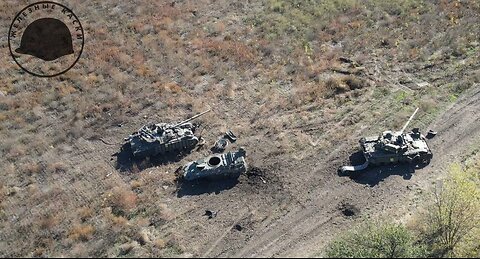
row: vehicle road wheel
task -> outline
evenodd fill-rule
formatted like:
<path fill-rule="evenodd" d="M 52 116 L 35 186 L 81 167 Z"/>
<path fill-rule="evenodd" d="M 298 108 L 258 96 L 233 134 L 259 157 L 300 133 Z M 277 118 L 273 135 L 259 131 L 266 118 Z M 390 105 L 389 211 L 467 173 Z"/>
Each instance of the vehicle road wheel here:
<path fill-rule="evenodd" d="M 413 159 L 414 166 L 418 168 L 422 168 L 429 164 L 430 162 L 430 157 L 426 154 L 422 154 L 417 156 Z"/>

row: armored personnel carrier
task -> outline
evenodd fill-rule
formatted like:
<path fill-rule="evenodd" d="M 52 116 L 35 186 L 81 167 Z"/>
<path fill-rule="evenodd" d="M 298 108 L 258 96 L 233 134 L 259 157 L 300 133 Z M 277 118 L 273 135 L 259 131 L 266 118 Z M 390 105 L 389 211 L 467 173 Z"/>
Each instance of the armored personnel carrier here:
<path fill-rule="evenodd" d="M 360 146 L 366 161 L 364 164 L 355 166 L 344 166 L 339 169 L 343 172 L 348 172 L 359 171 L 365 169 L 370 165 L 375 165 L 392 164 L 406 162 L 416 165 L 427 165 L 433 156 L 431 151 L 427 144 L 425 136 L 421 134 L 418 128 L 414 128 L 411 132 L 404 133 L 404 131 L 418 111 L 418 107 L 402 129 L 398 132 L 388 131 L 383 132 L 377 136 L 367 137 L 360 139 Z"/>
<path fill-rule="evenodd" d="M 134 156 L 139 158 L 149 156 L 155 156 L 159 154 L 164 154 L 168 152 L 180 152 L 184 150 L 191 150 L 197 145 L 199 141 L 198 137 L 194 135 L 196 126 L 189 122 L 195 119 L 210 111 L 208 110 L 176 124 L 162 123 L 146 125 L 126 138 L 125 139 Z"/>
<path fill-rule="evenodd" d="M 234 152 L 229 152 L 222 154 L 216 154 L 203 159 L 198 160 L 187 164 L 182 168 L 180 172 L 185 180 L 190 181 L 199 179 L 204 178 L 213 180 L 223 178 L 237 178 L 243 173 L 247 171 L 247 164 L 245 158 L 246 152 L 242 147 L 238 151 Z"/>

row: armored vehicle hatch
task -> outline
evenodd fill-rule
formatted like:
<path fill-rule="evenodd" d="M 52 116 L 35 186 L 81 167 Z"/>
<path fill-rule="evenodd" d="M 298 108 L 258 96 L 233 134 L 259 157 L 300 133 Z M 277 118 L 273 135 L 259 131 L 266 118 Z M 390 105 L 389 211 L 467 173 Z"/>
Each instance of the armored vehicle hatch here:
<path fill-rule="evenodd" d="M 242 147 L 238 151 L 234 152 L 229 152 L 222 154 L 216 154 L 203 159 L 198 160 L 187 164 L 183 167 L 181 172 L 185 180 L 190 181 L 199 179 L 204 178 L 210 179 L 229 178 L 237 178 L 243 173 L 247 172 L 247 164 L 245 158 L 246 152 Z"/>

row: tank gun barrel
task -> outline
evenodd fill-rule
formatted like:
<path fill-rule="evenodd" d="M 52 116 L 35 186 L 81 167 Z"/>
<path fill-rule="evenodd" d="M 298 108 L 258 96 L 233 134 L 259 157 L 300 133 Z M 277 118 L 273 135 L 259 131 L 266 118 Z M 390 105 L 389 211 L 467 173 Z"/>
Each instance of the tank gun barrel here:
<path fill-rule="evenodd" d="M 171 127 L 177 127 L 188 122 L 193 120 L 211 111 L 211 109 L 209 109 L 205 111 L 192 117 L 178 123 L 177 123 Z"/>
<path fill-rule="evenodd" d="M 403 127 L 400 132 L 401 133 L 403 133 L 406 128 L 407 128 L 411 121 L 414 117 L 418 111 L 419 110 L 418 106 L 412 115 L 411 115 L 409 119 Z"/>

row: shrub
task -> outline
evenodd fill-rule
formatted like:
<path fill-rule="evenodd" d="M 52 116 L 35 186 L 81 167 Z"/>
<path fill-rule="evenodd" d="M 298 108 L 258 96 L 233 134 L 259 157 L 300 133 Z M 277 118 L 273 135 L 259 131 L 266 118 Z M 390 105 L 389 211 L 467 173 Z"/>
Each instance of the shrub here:
<path fill-rule="evenodd" d="M 234 41 L 225 41 L 208 40 L 201 42 L 201 47 L 209 53 L 214 56 L 220 56 L 222 59 L 227 60 L 232 57 L 241 65 L 249 64 L 254 62 L 256 58 L 256 54 L 253 48 L 240 42 Z"/>
<path fill-rule="evenodd" d="M 32 175 L 40 173 L 42 171 L 42 167 L 39 163 L 33 162 L 25 164 L 22 167 L 22 172 L 23 172 L 29 175 Z"/>
<path fill-rule="evenodd" d="M 57 225 L 58 225 L 59 222 L 57 217 L 52 215 L 46 215 L 41 218 L 39 224 L 40 229 L 48 230 L 51 229 Z"/>
<path fill-rule="evenodd" d="M 346 76 L 344 79 L 345 83 L 348 85 L 351 90 L 360 89 L 368 86 L 369 85 L 367 81 L 364 79 L 354 76 L 349 75 L 351 76 Z"/>
<path fill-rule="evenodd" d="M 16 144 L 15 146 L 11 147 L 7 155 L 8 159 L 12 160 L 13 161 L 19 159 L 24 156 L 27 155 L 28 152 L 25 146 L 21 144 Z"/>
<path fill-rule="evenodd" d="M 166 243 L 165 240 L 161 239 L 157 239 L 153 242 L 154 244 L 157 248 L 162 249 L 166 247 Z"/>
<path fill-rule="evenodd" d="M 69 237 L 70 238 L 74 240 L 88 241 L 93 235 L 95 231 L 95 229 L 93 226 L 89 225 L 75 225 L 70 232 Z"/>
<path fill-rule="evenodd" d="M 350 258 L 354 257 L 367 258 L 408 258 L 420 256 L 422 249 L 414 244 L 412 236 L 410 232 L 406 228 L 401 225 L 391 224 L 377 224 L 369 223 L 351 232 L 350 232 L 329 244 L 326 251 L 326 255 L 329 257 L 340 258 Z"/>
<path fill-rule="evenodd" d="M 49 163 L 47 166 L 47 172 L 54 173 L 58 173 L 65 172 L 67 168 L 67 166 L 62 162 L 52 162 L 54 163 Z"/>
<path fill-rule="evenodd" d="M 350 90 L 349 88 L 341 78 L 337 77 L 331 77 L 326 81 L 325 86 L 327 92 L 327 96 L 325 97 L 331 97 L 337 94 L 343 93 L 348 91 Z"/>
<path fill-rule="evenodd" d="M 77 212 L 80 219 L 80 220 L 85 221 L 93 216 L 94 212 L 94 210 L 88 207 L 81 207 L 83 208 L 79 208 Z"/>
<path fill-rule="evenodd" d="M 480 247 L 478 247 L 478 236 L 476 236 L 480 230 L 480 181 L 478 173 L 478 169 L 463 169 L 460 165 L 456 164 L 451 167 L 449 177 L 438 186 L 433 194 L 433 203 L 429 209 L 425 220 L 426 232 L 425 240 L 428 245 L 433 256 L 437 257 L 452 256 L 456 257 L 469 256 L 480 253 Z"/>
<path fill-rule="evenodd" d="M 108 200 L 112 209 L 113 214 L 123 216 L 125 213 L 130 211 L 136 207 L 137 199 L 137 197 L 135 193 L 130 190 L 123 189 L 120 187 L 115 187 L 108 195 Z"/>

